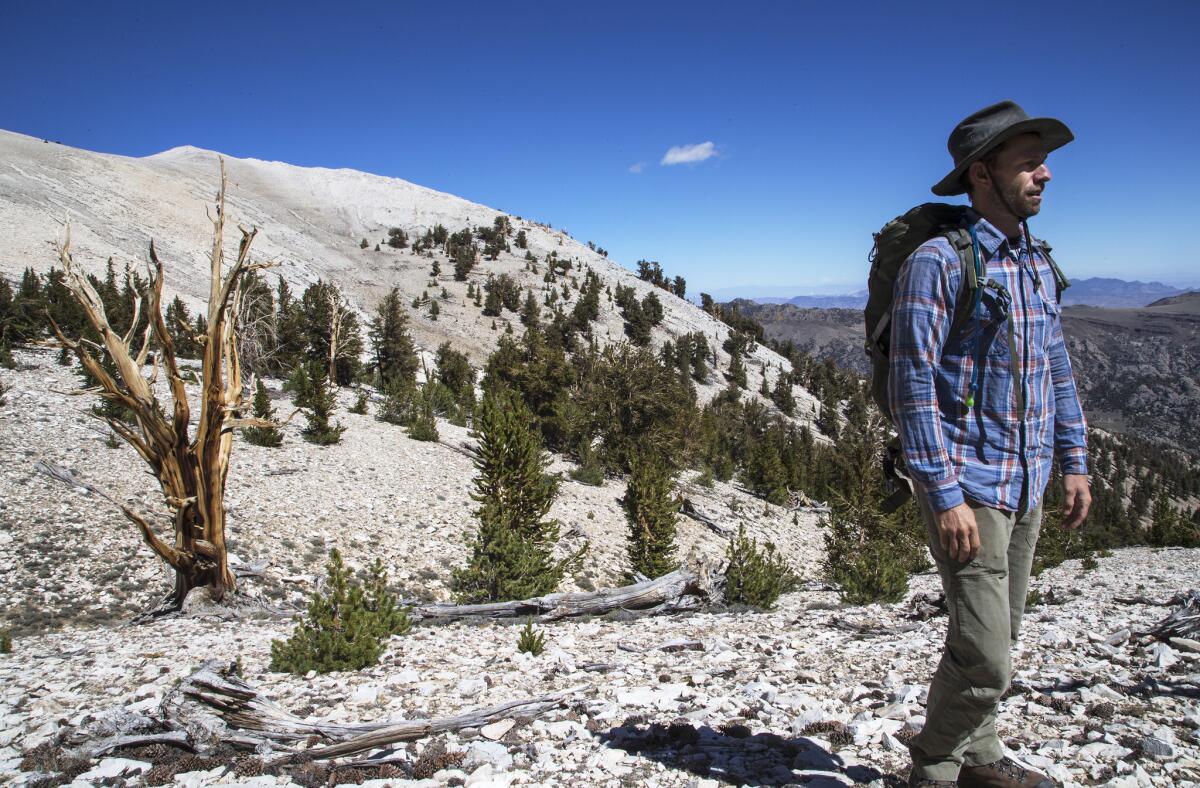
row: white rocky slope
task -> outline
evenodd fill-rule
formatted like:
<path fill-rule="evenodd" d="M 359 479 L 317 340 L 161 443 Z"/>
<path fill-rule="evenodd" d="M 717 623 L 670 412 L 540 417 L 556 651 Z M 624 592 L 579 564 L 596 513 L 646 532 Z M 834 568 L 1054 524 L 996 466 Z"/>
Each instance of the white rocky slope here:
<path fill-rule="evenodd" d="M 36 458 L 64 465 L 147 512 L 160 514 L 157 492 L 128 448 L 110 449 L 85 413 L 87 401 L 67 394 L 77 383 L 49 350 L 17 351 L 18 371 L 5 373 L 9 403 L 0 409 L 0 608 L 17 631 L 11 655 L 0 656 L 0 781 L 24 786 L 66 767 L 48 761 L 47 747 L 80 741 L 139 715 L 154 715 L 167 691 L 206 660 L 239 661 L 246 679 L 296 715 L 327 721 L 363 721 L 445 715 L 585 684 L 570 704 L 535 720 L 441 737 L 442 757 L 424 741 L 396 749 L 400 762 L 372 785 L 513 785 L 682 786 L 820 784 L 887 781 L 907 768 L 902 740 L 921 724 L 923 695 L 946 623 L 925 601 L 937 588 L 936 576 L 919 576 L 906 604 L 841 609 L 834 593 L 811 581 L 769 613 L 711 612 L 658 618 L 567 621 L 543 626 L 549 649 L 537 658 L 516 651 L 517 627 L 503 622 L 425 626 L 392 641 L 379 666 L 360 672 L 303 678 L 268 672 L 270 641 L 291 631 L 285 619 L 232 620 L 202 606 L 185 618 L 135 626 L 127 621 L 166 589 L 166 581 L 132 528 L 111 506 L 33 473 Z M 1000 731 L 1014 755 L 1069 784 L 1186 785 L 1200 781 L 1200 643 L 1156 643 L 1135 635 L 1165 616 L 1169 608 L 1124 599 L 1164 600 L 1196 583 L 1200 550 L 1126 550 L 1104 559 L 1090 573 L 1073 561 L 1045 573 L 1033 586 L 1054 603 L 1032 609 L 1016 655 L 1016 689 L 1001 709 Z M 283 607 L 314 588 L 327 548 L 337 545 L 357 567 L 380 555 L 409 595 L 442 597 L 449 568 L 465 559 L 463 535 L 470 526 L 470 462 L 454 448 L 469 437 L 441 423 L 442 443 L 418 446 L 402 429 L 346 413 L 344 443 L 323 450 L 302 442 L 291 425 L 284 448 L 272 450 L 237 444 L 230 480 L 230 533 L 239 564 L 257 566 L 262 575 L 241 581 L 245 594 Z M 256 774 L 255 762 L 192 758 L 156 764 L 163 754 L 142 750 L 93 759 L 71 771 L 77 785 L 287 785 L 290 777 Z M 593 551 L 579 584 L 613 583 L 621 572 L 625 528 L 616 502 L 621 486 L 584 487 L 567 481 L 552 514 L 562 520 L 569 545 L 588 537 Z M 819 529 L 809 514 L 796 519 L 720 483 L 711 490 L 685 483 L 685 493 L 722 522 L 774 541 L 810 581 L 820 558 Z M 681 520 L 681 554 L 715 561 L 725 541 L 697 522 Z M 304 785 L 327 784 L 328 776 L 317 772 L 291 774 Z M 656 648 L 680 640 L 697 644 L 679 651 Z"/>
<path fill-rule="evenodd" d="M 393 226 L 418 235 L 440 223 L 450 231 L 490 224 L 503 212 L 397 179 L 347 169 L 305 168 L 284 163 L 225 157 L 228 186 L 227 255 L 233 256 L 240 235 L 231 223 L 258 228 L 255 259 L 273 259 L 281 265 L 268 274 L 285 278 L 297 295 L 318 279 L 335 281 L 364 315 L 372 312 L 384 294 L 398 286 L 406 304 L 426 291 L 436 298 L 444 287 L 450 295 L 436 321 L 424 310 L 413 310 L 412 330 L 419 345 L 430 352 L 447 339 L 481 365 L 507 322 L 519 324 L 511 312 L 494 323 L 466 298 L 467 282 L 455 282 L 446 256 L 392 249 L 382 242 Z M 90 272 L 102 274 L 106 259 L 141 270 L 150 240 L 155 242 L 165 267 L 167 300 L 179 293 L 194 311 L 207 296 L 212 224 L 206 218 L 219 184 L 219 153 L 185 146 L 140 159 L 85 151 L 0 130 L 0 275 L 15 281 L 27 265 L 42 273 L 58 262 L 54 244 L 61 241 L 69 219 L 75 260 Z M 551 252 L 573 263 L 571 274 L 581 280 L 583 268 L 593 269 L 612 290 L 619 284 L 634 287 L 640 297 L 657 292 L 664 306 L 664 320 L 654 331 L 654 345 L 688 332 L 704 332 L 723 370 L 730 360 L 720 348 L 730 329 L 691 303 L 660 290 L 560 230 L 512 216 L 513 231 L 525 229 L 530 251 L 542 261 Z M 525 271 L 524 250 L 514 249 L 493 261 L 481 260 L 470 278 L 477 286 L 491 274 L 508 273 L 523 287 L 539 294 L 547 287 L 540 274 Z M 769 368 L 790 368 L 787 361 L 761 345 L 747 361 L 750 391 L 756 392 Z M 601 319 L 592 327 L 601 344 L 623 339 L 623 322 L 615 305 L 601 298 Z M 807 390 L 794 388 L 800 419 L 811 420 L 818 406 Z M 698 387 L 701 402 L 709 400 L 724 383 L 714 374 L 709 384 Z M 435 255 L 443 271 L 432 288 L 430 270 Z"/>

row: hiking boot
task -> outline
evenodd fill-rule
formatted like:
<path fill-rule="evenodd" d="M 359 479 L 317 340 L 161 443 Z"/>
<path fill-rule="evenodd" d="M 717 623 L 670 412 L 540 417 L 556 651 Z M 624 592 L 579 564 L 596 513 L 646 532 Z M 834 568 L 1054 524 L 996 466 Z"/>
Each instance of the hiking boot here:
<path fill-rule="evenodd" d="M 953 781 L 936 780 L 925 778 L 920 778 L 910 774 L 908 784 L 909 788 L 956 788 L 957 784 Z"/>
<path fill-rule="evenodd" d="M 1055 783 L 1046 776 L 1020 765 L 1007 756 L 992 763 L 979 766 L 965 766 L 961 767 L 957 785 L 969 788 L 1057 788 Z"/>

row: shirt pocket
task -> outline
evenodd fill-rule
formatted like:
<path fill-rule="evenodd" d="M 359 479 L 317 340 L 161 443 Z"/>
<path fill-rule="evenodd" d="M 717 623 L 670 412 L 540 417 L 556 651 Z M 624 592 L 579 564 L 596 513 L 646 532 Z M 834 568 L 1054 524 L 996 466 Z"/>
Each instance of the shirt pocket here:
<path fill-rule="evenodd" d="M 1051 342 L 1061 318 L 1061 306 L 1053 299 L 1042 298 L 1042 315 L 1043 319 L 1041 324 L 1042 346 L 1049 350 Z"/>
<path fill-rule="evenodd" d="M 1001 299 L 989 289 L 984 291 L 978 311 L 966 321 L 959 335 L 947 343 L 947 354 L 951 355 L 975 357 L 977 355 L 1006 358 L 1009 354 L 1007 331 L 1008 311 Z"/>

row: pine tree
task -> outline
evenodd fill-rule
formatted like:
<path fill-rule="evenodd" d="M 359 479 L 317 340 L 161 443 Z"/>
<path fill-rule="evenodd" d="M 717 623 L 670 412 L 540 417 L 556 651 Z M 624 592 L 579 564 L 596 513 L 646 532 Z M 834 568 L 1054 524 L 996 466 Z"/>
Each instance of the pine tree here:
<path fill-rule="evenodd" d="M 1155 497 L 1151 515 L 1152 522 L 1148 535 L 1149 544 L 1161 547 L 1175 546 L 1184 547 L 1194 547 L 1200 544 L 1195 526 L 1180 514 L 1172 502 L 1164 485 Z"/>
<path fill-rule="evenodd" d="M 558 479 L 545 473 L 549 461 L 528 410 L 518 396 L 503 388 L 488 391 L 477 413 L 475 430 L 479 442 L 473 498 L 482 505 L 476 512 L 480 525 L 471 545 L 472 554 L 467 566 L 454 572 L 452 586 L 456 600 L 466 603 L 523 599 L 554 591 L 566 571 L 582 557 L 582 551 L 565 560 L 555 561 L 552 554 L 558 538 L 558 522 L 544 519 L 557 493 Z"/>
<path fill-rule="evenodd" d="M 244 436 L 249 443 L 260 446 L 269 447 L 277 447 L 282 444 L 283 436 L 282 431 L 276 426 L 253 426 L 245 429 Z M 257 379 L 253 404 L 253 414 L 255 418 L 274 421 L 275 417 L 275 411 L 271 404 L 270 398 L 266 388 L 261 379 Z"/>
<path fill-rule="evenodd" d="M 400 249 L 407 247 L 408 243 L 408 235 L 401 228 L 391 228 L 388 232 L 388 238 L 387 242 L 390 247 Z"/>
<path fill-rule="evenodd" d="M 487 293 L 482 312 L 485 316 L 495 317 L 500 316 L 502 308 L 502 302 L 500 293 L 497 288 L 490 288 Z"/>
<path fill-rule="evenodd" d="M 164 319 L 168 333 L 172 340 L 178 357 L 195 359 L 199 357 L 200 346 L 193 332 L 192 318 L 185 304 L 180 297 L 176 296 L 167 308 Z"/>
<path fill-rule="evenodd" d="M 682 502 L 674 493 L 673 474 L 665 461 L 656 451 L 643 449 L 631 457 L 632 469 L 624 496 L 621 500 L 630 528 L 628 552 L 633 573 L 655 578 L 673 571 L 679 565 L 674 555 L 677 512 Z"/>
<path fill-rule="evenodd" d="M 298 368 L 295 374 L 297 394 L 294 403 L 303 410 L 308 424 L 301 432 L 305 439 L 318 445 L 331 445 L 339 442 L 346 428 L 339 423 L 335 425 L 330 423 L 336 408 L 336 395 L 329 384 L 323 365 L 318 362 L 310 362 Z"/>
<path fill-rule="evenodd" d="M 66 276 L 63 270 L 52 267 L 46 277 L 43 293 L 43 297 L 50 320 L 68 337 L 76 337 L 84 335 L 85 331 L 92 335 L 84 310 L 71 293 L 66 283 Z M 0 334 L 4 333 L 0 328 Z"/>
<path fill-rule="evenodd" d="M 271 361 L 271 369 L 276 372 L 287 374 L 301 362 L 307 345 L 307 341 L 303 327 L 303 314 L 298 301 L 292 294 L 287 282 L 279 277 L 275 300 L 276 308 L 276 322 L 275 353 Z"/>
<path fill-rule="evenodd" d="M 369 332 L 374 358 L 374 366 L 382 387 L 386 387 L 397 381 L 405 385 L 415 385 L 416 375 L 419 363 L 414 342 L 407 330 L 408 317 L 401 300 L 398 288 L 392 288 L 380 303 L 371 322 Z"/>
<path fill-rule="evenodd" d="M 458 281 L 465 281 L 475 266 L 477 249 L 469 239 L 464 243 L 454 246 L 451 256 L 454 268 L 454 278 Z"/>
<path fill-rule="evenodd" d="M 520 249 L 527 249 L 527 236 L 525 230 L 523 229 L 517 232 L 515 239 L 515 245 Z"/>
<path fill-rule="evenodd" d="M 526 292 L 526 297 L 521 311 L 519 317 L 521 323 L 528 328 L 537 328 L 540 324 L 540 308 L 532 290 Z"/>
<path fill-rule="evenodd" d="M 9 349 L 13 341 L 11 325 L 13 319 L 13 293 L 10 285 L 4 277 L 0 275 L 0 348 Z"/>
<path fill-rule="evenodd" d="M 440 313 L 440 309 L 439 305 L 437 301 L 430 301 L 429 313 L 431 320 L 437 320 Z"/>
<path fill-rule="evenodd" d="M 426 384 L 421 390 L 416 402 L 414 418 L 408 428 L 409 437 L 416 441 L 436 442 L 439 437 L 432 400 L 432 384 Z"/>
<path fill-rule="evenodd" d="M 733 353 L 731 356 L 729 371 L 726 377 L 731 383 L 740 389 L 747 389 L 748 383 L 746 369 L 741 357 L 741 353 Z"/>
<path fill-rule="evenodd" d="M 783 414 L 787 416 L 792 416 L 795 409 L 795 400 L 792 391 L 792 386 L 788 376 L 785 372 L 780 371 L 771 394 L 771 399 Z"/>
<path fill-rule="evenodd" d="M 435 258 L 432 263 L 431 268 L 431 276 L 435 278 L 439 276 L 441 272 L 441 268 L 439 263 L 437 259 Z"/>
<path fill-rule="evenodd" d="M 358 415 L 366 415 L 368 412 L 368 395 L 366 390 L 361 387 L 356 387 L 355 400 L 354 404 L 348 409 L 349 412 Z"/>
<path fill-rule="evenodd" d="M 26 344 L 35 341 L 43 336 L 47 322 L 45 316 L 47 304 L 44 298 L 40 279 L 32 268 L 26 268 L 16 293 L 12 300 L 10 316 L 4 334 L 11 344 Z"/>
<path fill-rule="evenodd" d="M 340 386 L 350 385 L 358 372 L 362 343 L 357 315 L 336 284 L 329 282 L 319 281 L 305 289 L 299 304 L 303 315 L 303 327 L 307 340 L 306 354 L 309 360 L 322 364 L 331 383 Z"/>
<path fill-rule="evenodd" d="M 788 475 L 784 466 L 778 446 L 771 436 L 765 436 L 750 443 L 744 476 L 745 485 L 756 495 L 775 505 L 784 505 L 788 500 Z"/>
<path fill-rule="evenodd" d="M 741 604 L 763 609 L 771 609 L 780 595 L 794 589 L 799 580 L 781 556 L 777 555 L 774 544 L 767 542 L 761 551 L 755 540 L 746 536 L 744 525 L 740 525 L 737 536 L 731 540 L 726 552 L 727 562 L 725 570 L 724 599 L 727 604 Z"/>
<path fill-rule="evenodd" d="M 344 670 L 359 670 L 376 663 L 384 650 L 384 641 L 391 636 L 407 634 L 412 627 L 406 609 L 400 606 L 387 587 L 387 573 L 378 557 L 371 566 L 365 586 L 354 579 L 335 548 L 329 555 L 325 592 L 313 592 L 304 619 L 297 618 L 291 638 L 272 641 L 270 669 L 302 675 L 312 670 L 322 673 Z"/>
<path fill-rule="evenodd" d="M 359 245 L 361 249 L 367 249 L 369 245 L 367 240 L 364 236 L 361 240 Z"/>

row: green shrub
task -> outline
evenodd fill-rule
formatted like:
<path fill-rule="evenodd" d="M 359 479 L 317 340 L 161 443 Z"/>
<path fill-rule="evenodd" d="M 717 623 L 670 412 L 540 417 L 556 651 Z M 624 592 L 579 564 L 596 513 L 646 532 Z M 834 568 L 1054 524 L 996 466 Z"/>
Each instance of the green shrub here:
<path fill-rule="evenodd" d="M 598 454 L 592 447 L 590 441 L 584 440 L 579 451 L 579 465 L 568 472 L 572 479 L 583 484 L 594 486 L 601 486 L 605 478 L 605 468 Z"/>
<path fill-rule="evenodd" d="M 254 426 L 244 429 L 244 435 L 248 443 L 259 446 L 270 447 L 279 447 L 283 440 L 283 434 L 277 426 Z M 275 420 L 275 412 L 270 403 L 269 395 L 261 379 L 257 379 L 256 384 L 256 389 L 253 401 L 253 414 L 256 419 Z"/>
<path fill-rule="evenodd" d="M 544 652 L 545 644 L 545 635 L 541 632 L 534 629 L 531 617 L 522 629 L 519 636 L 517 645 L 518 651 L 528 653 L 534 656 L 537 656 Z"/>
<path fill-rule="evenodd" d="M 0 654 L 10 654 L 12 650 L 12 639 L 11 632 L 6 629 L 4 630 L 0 630 Z"/>
<path fill-rule="evenodd" d="M 324 594 L 316 590 L 310 598 L 305 618 L 296 618 L 296 624 L 290 639 L 272 641 L 270 670 L 302 674 L 314 670 L 321 673 L 342 670 L 358 670 L 376 663 L 384 650 L 384 640 L 390 636 L 407 634 L 411 627 L 406 608 L 400 607 L 387 587 L 387 575 L 378 557 L 371 566 L 365 585 L 353 578 L 337 549 L 332 549 L 327 564 L 327 588 Z"/>
<path fill-rule="evenodd" d="M 466 566 L 453 571 L 452 587 L 456 600 L 463 603 L 502 601 L 534 597 L 554 591 L 564 574 L 580 561 L 586 547 L 566 559 L 556 560 L 553 554 L 559 535 L 557 521 L 545 519 L 558 492 L 558 477 L 545 473 L 549 461 L 531 413 L 520 398 L 505 388 L 488 392 L 477 413 L 474 434 L 478 436 L 479 448 L 475 464 L 477 471 L 472 498 L 480 503 L 478 532 L 471 538 L 471 556 Z"/>
<path fill-rule="evenodd" d="M 777 553 L 773 544 L 768 541 L 760 552 L 755 539 L 746 537 L 744 524 L 727 548 L 728 563 L 725 570 L 724 600 L 728 604 L 742 604 L 763 609 L 771 609 L 780 595 L 795 589 L 799 579 Z"/>
<path fill-rule="evenodd" d="M 384 422 L 406 426 L 410 425 L 414 421 L 415 405 L 417 394 L 415 384 L 395 378 L 384 385 L 384 400 L 377 412 L 377 418 Z"/>
<path fill-rule="evenodd" d="M 439 437 L 430 388 L 430 384 L 426 384 L 418 398 L 413 421 L 408 426 L 408 433 L 411 438 L 419 441 L 436 442 Z"/>
<path fill-rule="evenodd" d="M 1042 605 L 1045 601 L 1040 590 L 1036 589 L 1031 589 L 1027 595 L 1025 606 L 1027 609 Z"/>
<path fill-rule="evenodd" d="M 350 413 L 358 415 L 366 415 L 368 411 L 368 397 L 366 389 L 358 388 L 355 403 L 348 409 Z"/>
<path fill-rule="evenodd" d="M 309 364 L 299 367 L 293 377 L 294 402 L 296 406 L 303 409 L 307 424 L 301 432 L 305 439 L 318 445 L 328 445 L 338 443 L 346 428 L 339 423 L 335 425 L 330 422 L 336 407 L 336 394 L 329 384 L 322 366 L 311 361 Z"/>
<path fill-rule="evenodd" d="M 630 530 L 628 551 L 632 572 L 650 578 L 657 578 L 674 570 L 679 565 L 674 555 L 677 514 L 682 502 L 674 492 L 673 472 L 664 459 L 657 452 L 644 450 L 635 453 L 630 457 L 632 468 L 625 495 L 620 501 L 625 511 Z"/>
<path fill-rule="evenodd" d="M 1082 559 L 1081 564 L 1081 568 L 1085 571 L 1090 571 L 1098 568 L 1099 564 L 1095 557 L 1089 554 Z"/>
<path fill-rule="evenodd" d="M 829 566 L 826 573 L 828 578 L 840 587 L 843 599 L 849 604 L 859 605 L 877 602 L 895 603 L 904 598 L 908 587 L 908 566 L 891 544 L 877 541 L 864 544 L 857 552 L 844 555 L 836 566 Z"/>

